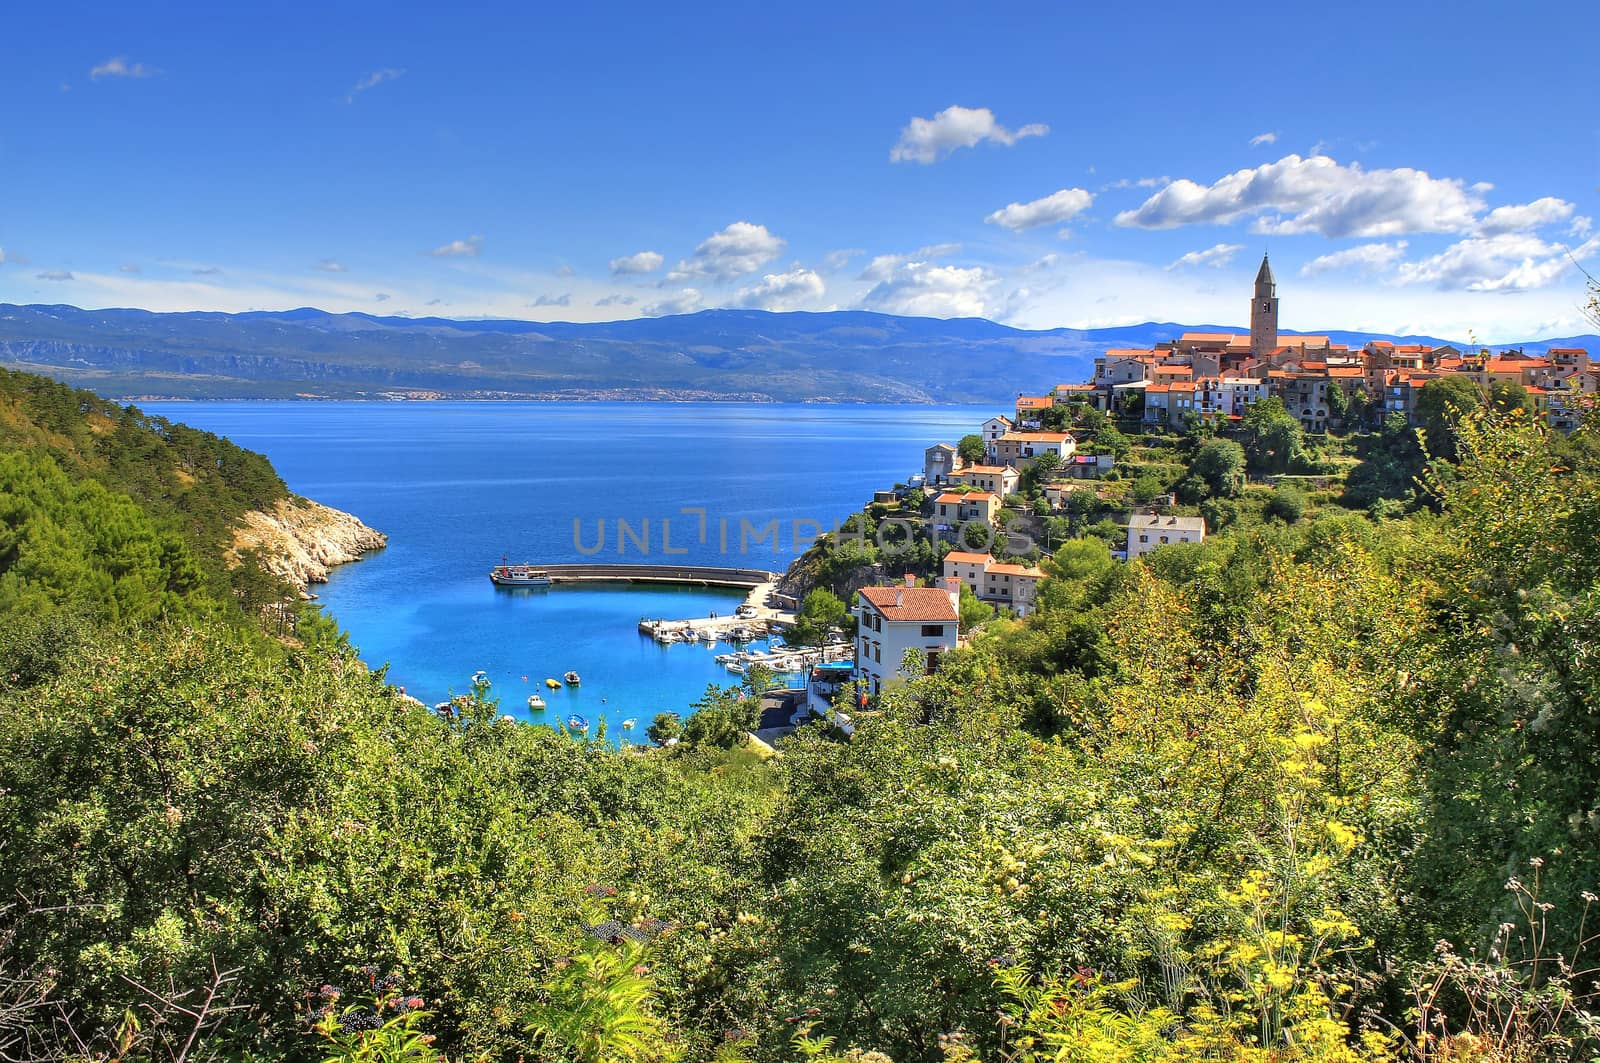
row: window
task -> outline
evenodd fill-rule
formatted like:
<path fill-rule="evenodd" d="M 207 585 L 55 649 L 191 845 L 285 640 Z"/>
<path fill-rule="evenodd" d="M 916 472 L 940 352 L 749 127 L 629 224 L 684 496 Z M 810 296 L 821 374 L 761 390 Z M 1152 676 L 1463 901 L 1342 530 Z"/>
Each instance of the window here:
<path fill-rule="evenodd" d="M 921 633 L 922 637 L 943 637 L 944 633 L 944 624 L 923 624 L 921 627 Z"/>
<path fill-rule="evenodd" d="M 1142 543 L 1148 543 L 1149 539 L 1148 535 L 1140 535 L 1139 540 Z"/>
<path fill-rule="evenodd" d="M 875 643 L 873 647 L 873 660 L 876 662 L 881 663 L 881 644 Z"/>
<path fill-rule="evenodd" d="M 926 674 L 931 675 L 937 672 L 941 655 L 938 652 L 930 651 L 927 656 L 927 663 Z"/>

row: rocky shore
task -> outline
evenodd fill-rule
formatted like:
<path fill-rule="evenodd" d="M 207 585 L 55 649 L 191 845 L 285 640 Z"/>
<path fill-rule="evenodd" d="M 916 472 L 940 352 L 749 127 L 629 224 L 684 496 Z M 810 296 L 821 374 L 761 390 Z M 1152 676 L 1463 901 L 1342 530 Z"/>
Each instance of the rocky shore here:
<path fill-rule="evenodd" d="M 234 533 L 233 554 L 252 549 L 259 551 L 264 566 L 304 592 L 309 584 L 326 582 L 330 568 L 360 559 L 364 553 L 386 546 L 386 535 L 367 526 L 354 516 L 307 499 L 294 497 L 280 501 L 269 511 L 248 512 Z"/>

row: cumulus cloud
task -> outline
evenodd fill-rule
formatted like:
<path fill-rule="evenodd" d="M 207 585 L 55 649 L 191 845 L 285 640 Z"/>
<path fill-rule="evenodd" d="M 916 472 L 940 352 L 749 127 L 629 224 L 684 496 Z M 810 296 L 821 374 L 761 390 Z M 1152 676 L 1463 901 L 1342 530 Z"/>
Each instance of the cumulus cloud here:
<path fill-rule="evenodd" d="M 1043 256 L 1022 268 L 1021 272 L 1030 273 L 1047 271 L 1052 269 L 1060 263 L 1061 255 L 1052 252 Z"/>
<path fill-rule="evenodd" d="M 558 296 L 541 295 L 528 305 L 535 308 L 548 307 L 570 307 L 571 299 L 570 293 L 564 293 Z"/>
<path fill-rule="evenodd" d="M 425 251 L 424 254 L 433 257 L 475 257 L 479 254 L 484 239 L 482 235 L 473 234 L 465 239 L 458 239 Z"/>
<path fill-rule="evenodd" d="M 1578 216 L 1573 219 L 1568 229 L 1568 234 L 1581 239 L 1589 235 L 1593 227 L 1593 219 L 1588 216 Z"/>
<path fill-rule="evenodd" d="M 777 257 L 785 246 L 785 241 L 768 231 L 765 226 L 738 220 L 699 244 L 691 257 L 683 260 L 667 275 L 664 283 L 673 284 L 697 277 L 726 280 L 755 271 Z"/>
<path fill-rule="evenodd" d="M 1555 197 L 1544 197 L 1526 204 L 1502 206 L 1490 211 L 1479 224 L 1478 235 L 1491 236 L 1507 233 L 1527 231 L 1567 219 L 1574 212 L 1574 204 Z"/>
<path fill-rule="evenodd" d="M 854 248 L 850 249 L 839 249 L 828 252 L 823 259 L 825 266 L 832 271 L 843 270 L 853 258 L 865 253 L 863 249 Z"/>
<path fill-rule="evenodd" d="M 339 273 L 346 272 L 346 266 L 336 260 L 330 258 L 321 260 L 316 267 L 319 271 L 334 273 Z"/>
<path fill-rule="evenodd" d="M 1040 123 L 1028 124 L 1014 131 L 998 124 L 991 109 L 951 106 L 939 112 L 932 118 L 913 117 L 890 152 L 891 161 L 930 164 L 960 148 L 971 148 L 984 141 L 990 141 L 1009 146 L 1026 137 L 1046 135 L 1050 128 Z"/>
<path fill-rule="evenodd" d="M 653 251 L 643 251 L 613 259 L 608 263 L 612 275 L 630 275 L 650 273 L 659 268 L 665 260 L 661 254 Z"/>
<path fill-rule="evenodd" d="M 997 282 L 997 276 L 983 267 L 961 267 L 939 264 L 919 258 L 886 255 L 875 258 L 862 277 L 876 282 L 862 299 L 862 306 L 889 313 L 911 316 L 942 317 L 985 317 L 991 293 Z"/>
<path fill-rule="evenodd" d="M 594 306 L 598 307 L 621 306 L 631 306 L 637 301 L 635 297 L 629 295 L 617 294 L 612 294 L 595 301 Z"/>
<path fill-rule="evenodd" d="M 1172 182 L 1134 209 L 1116 215 L 1117 225 L 1149 229 L 1168 229 L 1191 224 L 1224 224 L 1254 216 L 1256 232 L 1281 234 L 1318 233 L 1330 237 L 1380 237 L 1419 232 L 1466 232 L 1476 228 L 1478 212 L 1485 208 L 1477 186 L 1468 189 L 1461 180 L 1435 178 L 1423 171 L 1407 168 L 1365 170 L 1358 164 L 1342 165 L 1324 155 L 1305 158 L 1293 153 L 1276 162 L 1226 175 L 1207 187 L 1183 178 Z"/>
<path fill-rule="evenodd" d="M 825 284 L 816 272 L 797 266 L 783 273 L 765 275 L 760 283 L 740 289 L 737 294 L 738 305 L 775 311 L 793 310 L 805 305 L 814 303 L 824 295 Z"/>
<path fill-rule="evenodd" d="M 71 281 L 75 279 L 73 272 L 62 270 L 43 271 L 35 275 L 37 279 L 56 282 Z"/>
<path fill-rule="evenodd" d="M 405 73 L 404 68 L 382 68 L 371 73 L 360 79 L 345 96 L 345 103 L 353 104 L 357 96 L 383 83 L 397 79 Z"/>
<path fill-rule="evenodd" d="M 1441 289 L 1486 292 L 1507 292 L 1533 290 L 1548 285 L 1572 267 L 1600 251 L 1600 237 L 1593 238 L 1576 248 L 1547 242 L 1527 233 L 1504 233 L 1493 236 L 1468 238 L 1451 245 L 1434 256 L 1400 266 L 1397 280 L 1402 284 L 1432 284 Z"/>
<path fill-rule="evenodd" d="M 664 298 L 643 308 L 643 313 L 648 316 L 662 316 L 692 313 L 700 309 L 702 305 L 702 298 L 700 292 L 693 288 L 686 288 L 673 295 Z"/>
<path fill-rule="evenodd" d="M 1408 242 L 1403 240 L 1390 243 L 1374 243 L 1359 245 L 1318 257 L 1305 264 L 1300 271 L 1302 276 L 1309 277 L 1331 271 L 1352 269 L 1367 274 L 1384 272 L 1390 269 L 1403 258 Z"/>
<path fill-rule="evenodd" d="M 873 283 L 878 283 L 890 278 L 901 265 L 914 261 L 924 261 L 956 254 L 963 248 L 960 243 L 944 243 L 922 247 L 908 254 L 886 254 L 873 257 L 857 279 Z"/>
<path fill-rule="evenodd" d="M 88 75 L 92 81 L 108 77 L 125 78 L 145 78 L 153 76 L 159 71 L 140 62 L 131 62 L 124 56 L 117 56 L 91 68 Z"/>
<path fill-rule="evenodd" d="M 995 224 L 1014 232 L 1020 232 L 1044 225 L 1062 223 L 1070 220 L 1088 208 L 1094 200 L 1093 194 L 1082 188 L 1066 188 L 1028 203 L 1014 202 L 992 213 L 985 218 L 986 223 Z"/>
<path fill-rule="evenodd" d="M 1220 268 L 1231 262 L 1243 246 L 1237 244 L 1219 243 L 1209 248 L 1188 252 L 1164 268 L 1169 271 L 1196 266 Z"/>
<path fill-rule="evenodd" d="M 1248 144 L 1252 147 L 1275 144 L 1278 138 L 1278 133 L 1269 131 L 1251 137 Z"/>

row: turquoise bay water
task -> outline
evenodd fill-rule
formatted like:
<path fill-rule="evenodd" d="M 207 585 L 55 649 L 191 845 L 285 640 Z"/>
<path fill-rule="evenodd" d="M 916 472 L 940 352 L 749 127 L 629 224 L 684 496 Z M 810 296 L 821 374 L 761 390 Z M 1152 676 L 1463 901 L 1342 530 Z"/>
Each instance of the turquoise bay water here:
<path fill-rule="evenodd" d="M 486 573 L 501 557 L 547 564 L 593 561 L 688 563 L 783 569 L 819 525 L 830 528 L 882 489 L 919 471 L 925 446 L 972 432 L 992 411 L 986 408 L 713 404 L 181 402 L 145 404 L 147 411 L 216 432 L 269 457 L 293 491 L 356 515 L 389 536 L 389 546 L 360 563 L 340 567 L 316 593 L 372 667 L 389 664 L 389 680 L 429 704 L 466 690 L 475 670 L 487 671 L 505 713 L 553 722 L 576 711 L 593 725 L 606 716 L 612 738 L 644 742 L 644 728 L 660 710 L 685 712 L 710 683 L 728 685 L 738 679 L 713 660 L 729 646 L 658 645 L 636 632 L 641 617 L 686 617 L 731 612 L 743 598 L 742 592 L 618 587 L 509 591 L 494 588 Z M 541 681 L 571 669 L 582 674 L 582 687 L 548 692 Z M 529 713 L 525 699 L 537 691 L 548 701 L 545 713 Z M 779 522 L 778 542 L 754 539 L 774 519 Z M 670 521 L 670 547 L 684 554 L 662 554 L 662 521 Z M 700 542 L 701 517 L 682 508 L 705 508 L 706 542 Z M 594 548 L 604 527 L 604 549 L 588 556 L 578 547 Z M 629 716 L 640 722 L 630 735 L 618 727 Z M 619 520 L 633 532 L 619 543 Z"/>

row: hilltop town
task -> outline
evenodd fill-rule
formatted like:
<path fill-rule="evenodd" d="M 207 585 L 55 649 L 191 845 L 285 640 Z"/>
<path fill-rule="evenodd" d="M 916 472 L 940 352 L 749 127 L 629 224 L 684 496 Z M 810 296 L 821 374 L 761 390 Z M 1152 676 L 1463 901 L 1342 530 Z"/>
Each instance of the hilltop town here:
<path fill-rule="evenodd" d="M 1278 284 L 1264 255 L 1252 289 L 1249 333 L 1188 332 L 1147 349 L 1110 349 L 1095 359 L 1091 381 L 1057 384 L 1044 393 L 1018 393 L 1014 407 L 987 419 L 965 439 L 928 446 L 921 472 L 893 491 L 881 492 L 847 530 L 859 538 L 876 535 L 879 548 L 855 556 L 888 575 L 898 563 L 908 574 L 893 584 L 861 587 L 856 608 L 856 680 L 863 695 L 876 695 L 914 659 L 928 673 L 984 619 L 997 613 L 1023 617 L 1033 612 L 1050 547 L 1074 538 L 1099 537 L 1118 560 L 1132 561 L 1164 545 L 1203 542 L 1208 534 L 1250 517 L 1294 522 L 1321 503 L 1397 516 L 1427 456 L 1447 453 L 1450 425 L 1467 407 L 1484 404 L 1523 411 L 1562 433 L 1575 431 L 1600 390 L 1600 371 L 1584 348 L 1552 348 L 1543 356 L 1374 341 L 1357 348 L 1317 335 L 1280 333 Z M 897 522 L 915 521 L 920 538 L 915 549 L 887 550 L 884 530 Z M 1424 451 L 1416 429 L 1437 435 Z"/>

